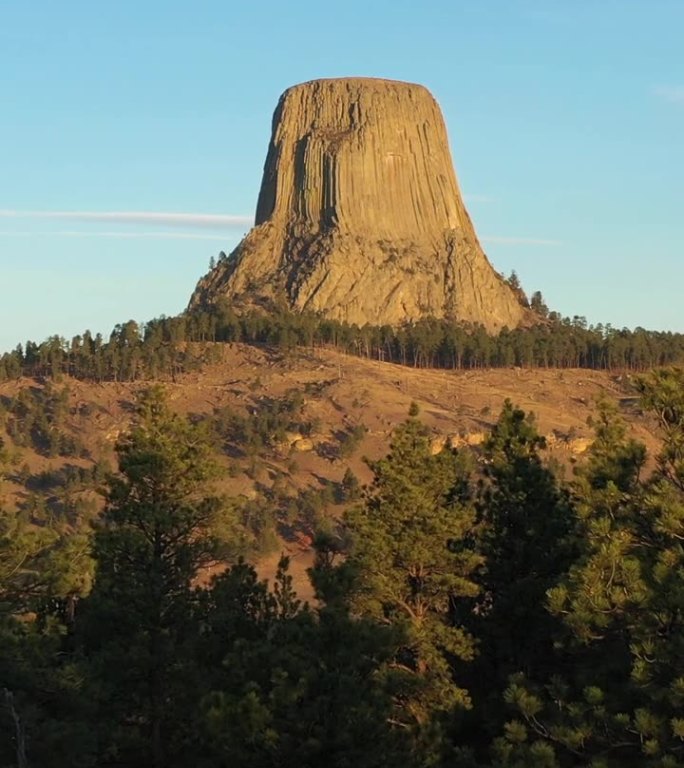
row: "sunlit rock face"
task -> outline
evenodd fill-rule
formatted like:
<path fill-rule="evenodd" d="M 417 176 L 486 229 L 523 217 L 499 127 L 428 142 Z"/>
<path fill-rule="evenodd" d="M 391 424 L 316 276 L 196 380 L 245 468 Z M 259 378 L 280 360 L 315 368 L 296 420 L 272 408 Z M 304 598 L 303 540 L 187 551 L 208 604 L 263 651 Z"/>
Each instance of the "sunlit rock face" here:
<path fill-rule="evenodd" d="M 491 266 L 479 244 L 459 190 L 449 150 L 445 125 L 438 104 L 426 88 L 416 84 L 365 78 L 315 80 L 288 89 L 280 99 L 273 118 L 272 133 L 257 206 L 255 225 L 230 256 L 200 281 L 190 302 L 190 309 L 228 298 L 236 308 L 286 306 L 294 310 L 311 310 L 331 318 L 352 323 L 395 326 L 429 316 L 481 323 L 490 330 L 518 326 L 527 314 L 514 294 Z"/>

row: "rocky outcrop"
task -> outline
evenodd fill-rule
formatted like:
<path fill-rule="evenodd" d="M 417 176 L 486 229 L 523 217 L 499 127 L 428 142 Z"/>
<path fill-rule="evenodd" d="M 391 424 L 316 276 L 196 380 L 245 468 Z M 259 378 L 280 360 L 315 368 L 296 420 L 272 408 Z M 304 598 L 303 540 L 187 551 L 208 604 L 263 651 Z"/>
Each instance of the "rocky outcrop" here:
<path fill-rule="evenodd" d="M 506 283 L 496 273 L 482 251 L 462 199 L 451 160 L 445 126 L 437 103 L 425 87 L 408 83 L 360 78 L 311 81 L 285 91 L 276 109 L 257 208 L 255 226 L 233 252 L 199 283 L 189 305 L 191 309 L 228 297 L 236 308 L 284 305 L 296 310 L 311 310 L 346 322 L 396 325 L 429 316 L 481 323 L 491 330 L 519 325 L 527 313 Z"/>

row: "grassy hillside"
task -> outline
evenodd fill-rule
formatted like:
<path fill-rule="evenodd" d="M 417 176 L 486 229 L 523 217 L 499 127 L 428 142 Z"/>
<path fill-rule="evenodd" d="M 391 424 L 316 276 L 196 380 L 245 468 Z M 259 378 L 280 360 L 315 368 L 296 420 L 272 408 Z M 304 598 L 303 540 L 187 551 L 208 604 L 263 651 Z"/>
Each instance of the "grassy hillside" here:
<path fill-rule="evenodd" d="M 371 477 L 363 457 L 378 458 L 386 452 L 392 430 L 405 418 L 412 401 L 418 404 L 423 422 L 433 431 L 435 451 L 447 442 L 474 451 L 495 422 L 506 398 L 536 415 L 540 432 L 546 436 L 549 456 L 569 469 L 586 450 L 592 437 L 587 422 L 599 395 L 617 401 L 634 435 L 652 450 L 656 444 L 652 426 L 638 409 L 629 377 L 598 371 L 512 368 L 468 371 L 417 369 L 350 356 L 328 350 L 290 352 L 238 344 L 215 344 L 202 368 L 163 381 L 175 410 L 210 423 L 225 472 L 221 488 L 239 503 L 254 532 L 249 557 L 258 559 L 262 573 L 271 575 L 281 551 L 291 554 L 296 585 L 306 597 L 311 593 L 305 571 L 312 561 L 311 536 L 329 518 L 338 516 L 356 493 L 344 485 L 344 475 L 363 484 Z M 136 393 L 150 383 L 89 383 L 63 376 L 59 381 L 23 378 L 0 385 L 0 430 L 10 462 L 3 489 L 7 499 L 39 522 L 45 516 L 57 516 L 67 525 L 77 525 L 96 517 L 102 501 L 96 490 L 104 474 L 113 467 L 116 438 L 129 426 Z"/>

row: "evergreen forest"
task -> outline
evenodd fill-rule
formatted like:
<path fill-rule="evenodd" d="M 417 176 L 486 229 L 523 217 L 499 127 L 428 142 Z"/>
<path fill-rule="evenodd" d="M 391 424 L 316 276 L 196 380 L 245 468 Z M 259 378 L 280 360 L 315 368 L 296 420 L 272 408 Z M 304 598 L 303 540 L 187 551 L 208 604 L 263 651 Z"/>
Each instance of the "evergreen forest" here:
<path fill-rule="evenodd" d="M 204 342 L 226 342 L 275 346 L 285 351 L 297 348 L 326 347 L 365 358 L 421 368 L 465 369 L 518 367 L 535 368 L 579 368 L 639 372 L 684 361 L 684 334 L 637 329 L 616 329 L 609 325 L 589 326 L 583 317 L 564 318 L 547 308 L 540 294 L 534 294 L 529 304 L 539 319 L 539 323 L 491 335 L 481 326 L 428 318 L 400 328 L 350 325 L 308 313 L 294 313 L 284 310 L 267 314 L 255 311 L 237 313 L 227 300 L 210 308 L 167 318 L 163 317 L 141 324 L 131 320 L 116 326 L 108 338 L 87 331 L 69 340 L 54 335 L 40 343 L 29 341 L 0 357 L 0 382 L 25 376 L 58 378 L 63 375 L 94 382 L 151 380 L 197 369 L 213 352 Z"/>
<path fill-rule="evenodd" d="M 259 578 L 250 562 L 245 517 L 215 488 L 219 472 L 214 439 L 206 423 L 178 415 L 159 384 L 141 390 L 131 429 L 118 437 L 116 468 L 95 466 L 87 479 L 105 500 L 102 514 L 89 517 L 77 509 L 68 526 L 0 502 L 0 766 L 67 768 L 282 767 L 386 768 L 673 768 L 684 765 L 684 371 L 668 366 L 638 377 L 640 405 L 658 427 L 661 447 L 655 457 L 630 436 L 615 406 L 605 400 L 596 404 L 593 445 L 569 477 L 548 458 L 533 416 L 507 400 L 482 447 L 434 451 L 417 405 L 396 428 L 386 456 L 369 462 L 373 480 L 362 489 L 345 475 L 348 505 L 342 518 L 317 530 L 311 579 L 316 599 L 304 604 L 294 590 L 286 557 L 269 583 Z M 126 325 L 98 352 L 94 339 L 56 348 L 30 347 L 5 359 L 55 375 L 135 375 L 153 365 L 152 338 L 161 350 L 176 320 L 149 324 L 142 335 Z M 60 417 L 60 397 L 56 393 L 23 435 L 57 454 L 80 449 L 47 439 Z M 282 404 L 275 416 L 286 420 L 297 403 Z M 0 445 L 0 470 L 11 471 L 7 450 Z M 220 325 L 203 331 L 206 338 L 226 332 Z M 226 416 L 225 429 L 248 429 Z M 107 363 L 114 350 L 132 352 Z"/>

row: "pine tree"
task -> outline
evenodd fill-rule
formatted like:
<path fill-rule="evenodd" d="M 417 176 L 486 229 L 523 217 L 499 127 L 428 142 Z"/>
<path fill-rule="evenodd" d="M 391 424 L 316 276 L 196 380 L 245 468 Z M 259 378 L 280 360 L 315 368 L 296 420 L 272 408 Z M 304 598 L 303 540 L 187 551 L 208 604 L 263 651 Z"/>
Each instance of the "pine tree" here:
<path fill-rule="evenodd" d="M 197 629 L 191 619 L 198 594 L 193 585 L 199 569 L 213 562 L 217 555 L 217 541 L 213 531 L 222 505 L 217 497 L 209 495 L 208 485 L 217 473 L 209 441 L 201 429 L 171 411 L 160 388 L 147 389 L 140 398 L 135 426 L 117 445 L 120 475 L 111 477 L 102 522 L 95 536 L 96 575 L 93 591 L 82 614 L 84 651 L 91 657 L 90 673 L 101 731 L 103 763 L 121 761 L 128 765 L 163 766 L 188 764 L 183 752 L 188 712 L 182 709 L 193 701 L 192 646 Z"/>
<path fill-rule="evenodd" d="M 20 512 L 7 508 L 0 499 L 0 765 L 50 765 L 56 768 L 85 764 L 91 752 L 90 737 L 84 725 L 81 694 L 81 678 L 75 671 L 73 660 L 64 647 L 65 632 L 63 606 L 70 605 L 89 588 L 90 568 L 87 537 L 80 532 L 67 535 L 48 525 L 35 525 Z"/>
<path fill-rule="evenodd" d="M 478 592 L 471 575 L 480 560 L 468 544 L 474 522 L 472 509 L 467 502 L 467 473 L 463 458 L 449 449 L 432 456 L 429 433 L 416 417 L 414 408 L 413 415 L 394 432 L 388 457 L 370 464 L 375 475 L 363 505 L 347 514 L 346 526 L 353 543 L 346 563 L 340 567 L 340 575 L 349 590 L 347 598 L 352 612 L 393 628 L 401 634 L 394 653 L 385 669 L 395 688 L 396 712 L 393 719 L 398 726 L 412 730 L 420 744 L 445 715 L 470 706 L 470 694 L 452 678 L 451 659 L 471 660 L 475 652 L 472 636 L 453 620 L 454 606 L 460 600 L 471 598 Z"/>
<path fill-rule="evenodd" d="M 653 476 L 643 481 L 639 478 L 645 455 L 644 448 L 630 439 L 614 408 L 602 405 L 596 427 L 597 438 L 588 461 L 580 473 L 574 490 L 581 522 L 579 533 L 580 553 L 565 579 L 549 592 L 549 609 L 564 620 L 567 631 L 555 635 L 564 662 L 544 682 L 515 679 L 505 696 L 521 718 L 508 724 L 505 736 L 496 743 L 497 754 L 503 765 L 536 764 L 531 760 L 530 744 L 543 742 L 546 755 L 554 754 L 552 765 L 589 765 L 604 768 L 666 768 L 681 765 L 684 692 L 684 649 L 682 615 L 684 576 L 684 376 L 681 371 L 660 371 L 641 381 L 642 403 L 657 417 L 663 431 L 663 444 Z"/>
<path fill-rule="evenodd" d="M 485 562 L 476 579 L 481 587 L 480 598 L 464 620 L 478 640 L 478 657 L 469 672 L 478 715 L 478 723 L 486 732 L 477 738 L 486 742 L 501 728 L 506 717 L 503 696 L 510 676 L 518 673 L 545 678 L 553 660 L 553 644 L 559 620 L 550 615 L 545 604 L 547 591 L 556 584 L 572 562 L 573 511 L 567 496 L 540 457 L 546 441 L 538 433 L 532 416 L 506 401 L 498 421 L 484 445 L 485 477 L 479 492 L 478 505 L 480 524 L 479 550 Z"/>
<path fill-rule="evenodd" d="M 392 648 L 391 631 L 365 619 L 352 619 L 344 610 L 322 606 L 315 611 L 301 606 L 293 592 L 286 561 L 282 560 L 272 589 L 258 578 L 253 568 L 241 562 L 219 577 L 205 595 L 204 628 L 200 650 L 210 691 L 202 701 L 203 754 L 207 753 L 209 765 L 237 765 L 247 768 L 293 765 L 372 768 L 389 768 L 400 763 L 409 766 L 401 734 L 394 734 L 387 721 L 391 714 L 391 699 L 378 674 Z"/>

